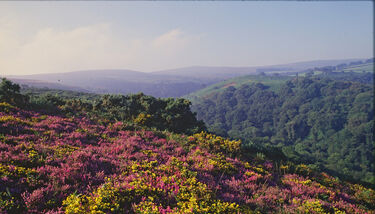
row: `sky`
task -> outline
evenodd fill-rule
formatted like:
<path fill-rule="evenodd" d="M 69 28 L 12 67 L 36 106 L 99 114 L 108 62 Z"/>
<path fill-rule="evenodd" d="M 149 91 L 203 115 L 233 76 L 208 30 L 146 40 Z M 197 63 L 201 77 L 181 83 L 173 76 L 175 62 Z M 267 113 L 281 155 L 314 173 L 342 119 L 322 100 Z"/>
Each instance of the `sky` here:
<path fill-rule="evenodd" d="M 206 1 L 202 2 L 194 1 L 86 1 L 76 2 L 44 1 L 20 2 L 0 1 L 0 75 L 22 75 L 42 73 L 55 73 L 94 69 L 127 69 L 146 72 L 190 66 L 252 66 L 271 65 L 314 60 L 360 58 L 373 58 L 373 1 L 333 1 L 329 2 L 315 1 L 311 2 L 285 1 L 270 2 L 256 1 Z"/>

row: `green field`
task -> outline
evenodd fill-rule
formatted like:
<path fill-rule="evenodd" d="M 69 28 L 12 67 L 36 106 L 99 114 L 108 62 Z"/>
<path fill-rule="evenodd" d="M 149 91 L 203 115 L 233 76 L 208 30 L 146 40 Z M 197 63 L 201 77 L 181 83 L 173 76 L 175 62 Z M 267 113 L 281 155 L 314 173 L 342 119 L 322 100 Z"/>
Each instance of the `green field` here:
<path fill-rule="evenodd" d="M 357 72 L 373 72 L 374 70 L 374 64 L 372 63 L 367 63 L 359 65 L 354 65 L 349 67 L 342 70 L 339 71 L 350 72 L 350 71 Z"/>
<path fill-rule="evenodd" d="M 365 73 L 370 73 L 374 72 L 374 64 L 372 63 L 365 63 L 363 64 L 357 65 L 353 65 L 343 69 L 337 70 L 332 71 L 334 72 L 346 72 Z M 325 73 L 324 72 L 318 69 L 313 71 L 314 75 L 319 75 L 323 73 Z M 302 76 L 306 76 L 306 73 L 301 73 L 298 75 Z"/>
<path fill-rule="evenodd" d="M 270 87 L 271 90 L 276 90 L 286 81 L 294 77 L 290 76 L 273 76 L 251 75 L 247 75 L 226 80 L 213 85 L 207 87 L 203 89 L 185 96 L 185 98 L 189 99 L 190 100 L 195 100 L 196 98 L 200 98 L 209 96 L 212 94 L 222 91 L 231 86 L 238 88 L 243 85 L 246 84 L 257 83 L 261 83 L 265 85 Z"/>

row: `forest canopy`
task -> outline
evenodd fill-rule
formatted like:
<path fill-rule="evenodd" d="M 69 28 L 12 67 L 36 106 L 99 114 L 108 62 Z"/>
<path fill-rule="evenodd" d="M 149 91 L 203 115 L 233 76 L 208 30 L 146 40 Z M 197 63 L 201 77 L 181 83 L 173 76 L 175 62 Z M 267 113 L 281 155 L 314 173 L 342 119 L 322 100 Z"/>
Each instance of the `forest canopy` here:
<path fill-rule="evenodd" d="M 374 118 L 373 107 L 374 93 L 371 85 L 348 81 L 335 80 L 328 78 L 309 77 L 303 78 L 302 77 L 287 81 L 276 90 L 272 90 L 266 85 L 259 83 L 245 84 L 238 88 L 230 87 L 221 92 L 199 99 L 193 103 L 192 109 L 196 112 L 198 119 L 204 120 L 210 131 L 223 136 L 242 139 L 245 143 L 279 148 L 288 158 L 309 163 L 313 167 L 326 168 L 340 174 L 347 175 L 361 181 L 375 183 L 374 176 L 374 146 L 373 142 Z"/>

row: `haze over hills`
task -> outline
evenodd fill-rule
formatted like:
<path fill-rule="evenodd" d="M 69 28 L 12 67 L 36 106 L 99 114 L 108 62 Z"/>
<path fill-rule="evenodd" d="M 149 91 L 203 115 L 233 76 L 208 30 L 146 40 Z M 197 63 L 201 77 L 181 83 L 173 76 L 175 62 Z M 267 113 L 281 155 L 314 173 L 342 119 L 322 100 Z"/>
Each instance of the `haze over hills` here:
<path fill-rule="evenodd" d="M 181 68 L 164 70 L 160 71 L 152 72 L 156 74 L 172 75 L 188 77 L 203 78 L 209 78 L 226 79 L 250 74 L 254 74 L 260 71 L 264 71 L 265 73 L 269 71 L 288 72 L 299 72 L 306 69 L 311 68 L 317 67 L 330 66 L 339 64 L 344 63 L 349 63 L 353 61 L 363 60 L 365 59 L 341 59 L 337 60 L 319 60 L 299 62 L 294 63 L 265 66 L 240 67 L 218 66 L 196 66 Z"/>
<path fill-rule="evenodd" d="M 294 72 L 290 72 L 282 73 L 280 69 L 267 67 L 269 68 L 259 69 L 257 70 L 266 73 L 262 75 L 245 75 L 227 79 L 223 81 L 210 85 L 207 87 L 184 96 L 186 98 L 194 102 L 198 98 L 208 97 L 214 94 L 222 91 L 231 86 L 238 88 L 244 85 L 249 85 L 255 82 L 258 82 L 266 85 L 272 89 L 278 89 L 280 85 L 288 80 L 295 78 Z M 342 62 L 335 66 L 331 66 L 314 67 L 309 69 L 305 69 L 299 72 L 299 76 L 304 77 L 310 75 L 329 77 L 338 80 L 360 82 L 366 84 L 373 84 L 374 63 L 372 58 L 359 63 L 359 61 L 348 62 L 345 67 Z M 280 74 L 290 74 L 290 73 L 294 75 L 277 75 Z M 268 73 L 263 71 L 269 71 Z"/>
<path fill-rule="evenodd" d="M 185 77 L 205 78 L 212 79 L 219 79 L 221 80 L 241 75 L 248 74 L 252 74 L 256 73 L 256 67 L 230 67 L 210 66 L 194 66 L 190 67 L 180 68 L 175 69 L 171 69 L 153 72 L 154 74 L 165 75 L 171 75 Z"/>
<path fill-rule="evenodd" d="M 344 63 L 349 63 L 355 61 L 362 61 L 366 59 L 356 59 L 352 58 L 354 59 L 345 59 L 325 60 L 316 60 L 300 62 L 292 63 L 288 64 L 284 64 L 268 66 L 262 66 L 266 68 L 284 67 L 288 67 L 296 71 L 302 70 L 315 67 L 319 67 L 330 66 L 339 64 Z"/>
<path fill-rule="evenodd" d="M 128 70 L 88 70 L 84 71 L 78 71 L 65 73 L 28 75 L 26 76 L 12 76 L 11 78 L 16 82 L 20 82 L 18 78 L 33 80 L 37 80 L 49 82 L 52 89 L 56 87 L 52 84 L 59 84 L 59 86 L 71 87 L 70 90 L 80 90 L 77 87 L 93 92 L 100 93 L 118 93 L 123 94 L 143 92 L 144 93 L 159 97 L 178 97 L 204 87 L 208 84 L 214 83 L 210 80 L 203 80 L 191 78 L 184 78 L 176 76 L 156 75 L 151 73 L 147 73 Z"/>
<path fill-rule="evenodd" d="M 28 85 L 35 87 L 46 87 L 69 90 L 93 92 L 98 93 L 118 93 L 123 94 L 143 92 L 143 93 L 158 97 L 180 97 L 203 88 L 207 86 L 230 78 L 263 72 L 269 72 L 288 73 L 299 72 L 305 69 L 309 68 L 340 64 L 359 60 L 361 59 L 344 59 L 342 60 L 324 60 L 310 61 L 270 66 L 244 67 L 204 66 L 197 66 L 165 70 L 148 73 L 130 70 L 120 69 L 115 70 L 111 69 L 91 70 L 78 71 L 63 73 L 55 73 L 39 74 L 19 76 L 8 76 L 15 82 Z"/>
<path fill-rule="evenodd" d="M 65 90 L 81 92 L 90 92 L 89 90 L 74 86 L 70 86 L 58 83 L 41 80 L 29 79 L 24 79 L 12 78 L 8 78 L 12 81 L 18 84 L 23 88 L 30 88 L 28 87 L 37 88 L 45 88 L 52 89 Z"/>

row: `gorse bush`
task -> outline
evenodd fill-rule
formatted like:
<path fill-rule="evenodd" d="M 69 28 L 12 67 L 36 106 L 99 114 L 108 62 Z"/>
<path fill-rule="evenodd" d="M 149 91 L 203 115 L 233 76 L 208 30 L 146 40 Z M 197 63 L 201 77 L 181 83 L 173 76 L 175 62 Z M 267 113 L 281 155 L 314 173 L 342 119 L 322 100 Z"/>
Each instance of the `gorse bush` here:
<path fill-rule="evenodd" d="M 155 98 L 141 93 L 128 95 L 109 95 L 97 96 L 75 93 L 71 92 L 74 96 L 69 97 L 69 94 L 65 96 L 56 95 L 48 93 L 34 95 L 31 93 L 24 95 L 20 93 L 20 86 L 4 78 L 0 84 L 0 102 L 3 102 L 20 107 L 28 108 L 30 110 L 36 110 L 40 112 L 54 114 L 63 114 L 69 116 L 85 116 L 98 121 L 121 121 L 144 127 L 153 128 L 160 130 L 167 130 L 172 132 L 190 134 L 206 130 L 204 123 L 196 119 L 195 114 L 190 111 L 190 101 L 180 98 L 176 99 L 170 98 Z M 4 110 L 7 106 L 3 106 Z"/>
<path fill-rule="evenodd" d="M 0 213 L 258 213 L 371 213 L 375 212 L 374 201 L 374 190 L 363 186 L 342 181 L 327 174 L 314 171 L 305 165 L 298 165 L 288 162 L 281 164 L 257 157 L 244 160 L 238 158 L 242 142 L 228 139 L 204 132 L 189 135 L 157 130 L 149 131 L 125 122 L 103 121 L 99 124 L 85 117 L 44 114 L 19 108 L 6 103 L 0 103 L 0 110 L 0 139 Z M 138 123 L 146 123 L 151 117 L 144 116 Z"/>
<path fill-rule="evenodd" d="M 37 95 L 30 95 L 30 110 L 34 109 L 45 113 L 56 114 L 63 114 L 69 116 L 83 116 L 91 118 L 93 120 L 106 122 L 111 121 L 120 121 L 130 123 L 139 126 L 161 130 L 167 130 L 172 132 L 190 134 L 206 130 L 204 123 L 196 119 L 195 114 L 190 111 L 190 101 L 184 99 L 162 98 L 156 98 L 139 93 L 140 94 L 122 95 L 104 95 L 89 99 L 85 99 L 75 98 L 71 99 L 49 94 Z"/>
<path fill-rule="evenodd" d="M 167 98 L 159 99 L 139 93 L 141 94 L 127 95 L 105 95 L 94 103 L 93 108 L 93 112 L 110 120 L 127 121 L 132 121 L 137 124 L 141 124 L 161 130 L 168 130 L 173 132 L 191 134 L 205 130 L 204 122 L 196 120 L 195 114 L 190 111 L 190 101 L 183 99 L 179 99 Z"/>

